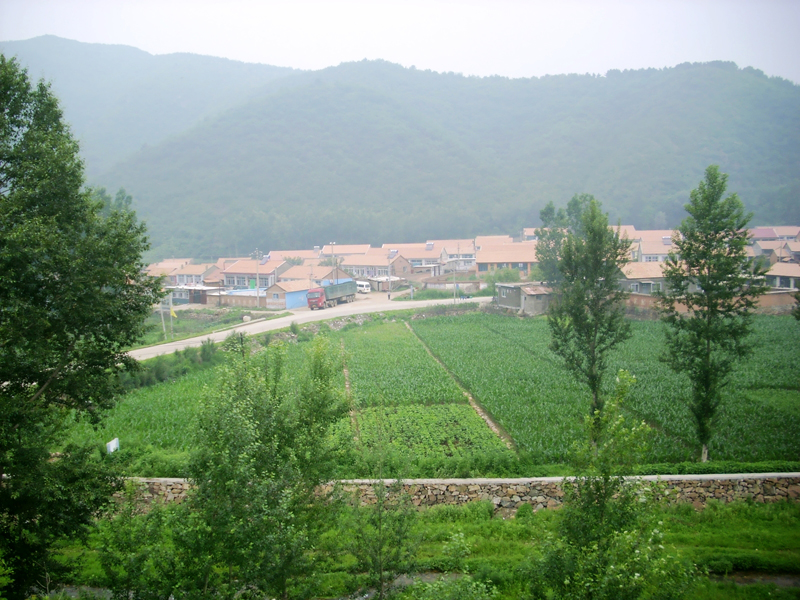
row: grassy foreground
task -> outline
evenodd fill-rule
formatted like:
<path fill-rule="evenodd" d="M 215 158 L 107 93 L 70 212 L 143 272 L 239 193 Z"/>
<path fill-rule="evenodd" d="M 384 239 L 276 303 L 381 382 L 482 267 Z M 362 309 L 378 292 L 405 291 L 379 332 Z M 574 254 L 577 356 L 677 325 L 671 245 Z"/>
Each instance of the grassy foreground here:
<path fill-rule="evenodd" d="M 747 570 L 768 578 L 770 574 L 800 574 L 800 504 L 755 505 L 744 503 L 721 505 L 712 503 L 702 513 L 685 506 L 662 509 L 658 515 L 668 549 L 698 566 L 699 579 L 691 597 L 701 599 L 723 599 L 800 598 L 800 589 L 781 589 L 770 583 L 762 584 L 736 585 L 730 575 L 733 571 Z M 554 531 L 557 515 L 554 511 L 528 512 L 507 520 L 494 515 L 490 503 L 476 502 L 465 506 L 436 506 L 420 513 L 414 531 L 416 549 L 412 573 L 424 574 L 427 580 L 446 575 L 467 575 L 497 589 L 497 599 L 508 600 L 525 597 L 531 560 L 539 547 Z M 334 520 L 318 551 L 319 572 L 308 580 L 296 581 L 293 597 L 303 588 L 314 598 L 338 598 L 357 593 L 365 584 L 365 575 L 358 572 L 354 558 L 346 549 L 349 534 L 343 522 Z M 84 553 L 83 567 L 74 582 L 79 585 L 103 587 L 105 578 L 98 558 L 99 536 L 93 536 L 86 550 L 73 546 L 64 548 L 62 552 L 74 556 Z"/>

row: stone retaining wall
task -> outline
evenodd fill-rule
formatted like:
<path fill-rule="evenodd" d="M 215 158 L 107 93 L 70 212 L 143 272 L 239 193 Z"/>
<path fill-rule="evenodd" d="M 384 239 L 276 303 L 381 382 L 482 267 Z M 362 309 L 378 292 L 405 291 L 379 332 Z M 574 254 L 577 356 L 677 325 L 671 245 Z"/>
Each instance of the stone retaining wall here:
<path fill-rule="evenodd" d="M 514 511 L 523 504 L 528 503 L 536 510 L 560 507 L 563 497 L 562 478 L 550 477 L 544 478 L 496 479 L 421 479 L 404 481 L 403 488 L 419 508 L 442 504 L 456 505 L 479 500 L 491 501 L 498 511 Z M 647 481 L 661 481 L 664 488 L 664 497 L 671 502 L 691 503 L 700 510 L 710 498 L 724 503 L 738 500 L 750 500 L 760 503 L 771 503 L 786 499 L 796 501 L 800 498 L 800 473 L 769 473 L 761 474 L 647 476 L 640 478 Z M 190 485 L 185 479 L 136 479 L 146 488 L 143 497 L 147 502 L 156 499 L 169 502 L 183 502 Z M 351 480 L 341 482 L 345 491 L 358 492 L 364 504 L 376 502 L 371 480 Z M 332 485 L 322 486 L 323 491 L 332 490 Z M 394 480 L 385 480 L 387 486 L 392 484 Z"/>

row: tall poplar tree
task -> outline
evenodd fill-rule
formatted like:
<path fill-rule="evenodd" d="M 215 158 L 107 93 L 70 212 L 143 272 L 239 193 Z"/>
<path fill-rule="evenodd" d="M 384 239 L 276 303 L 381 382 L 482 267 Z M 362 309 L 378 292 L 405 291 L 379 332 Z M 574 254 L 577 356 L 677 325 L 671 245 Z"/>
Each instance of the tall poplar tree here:
<path fill-rule="evenodd" d="M 713 420 L 722 401 L 722 392 L 729 382 L 729 377 L 735 363 L 753 352 L 748 337 L 751 331 L 753 312 L 759 296 L 766 292 L 764 265 L 751 261 L 746 253 L 749 233 L 746 227 L 752 215 L 744 213 L 743 204 L 735 193 L 723 198 L 727 183 L 727 175 L 719 172 L 717 165 L 706 168 L 705 178 L 690 195 L 690 201 L 685 207 L 689 213 L 673 236 L 674 250 L 669 253 L 664 268 L 666 289 L 658 295 L 663 320 L 667 326 L 667 361 L 675 372 L 685 373 L 691 382 L 692 394 L 689 405 L 695 420 L 702 461 L 708 461 L 708 444 L 712 434 Z"/>
<path fill-rule="evenodd" d="M 590 197 L 577 221 L 576 232 L 568 233 L 562 244 L 558 266 L 562 279 L 547 316 L 552 336 L 551 349 L 564 359 L 568 368 L 574 372 L 578 379 L 587 385 L 592 395 L 591 414 L 596 421 L 603 409 L 602 382 L 608 366 L 607 359 L 612 350 L 630 337 L 630 326 L 624 318 L 624 299 L 628 296 L 619 286 L 621 269 L 629 260 L 629 243 L 626 237 L 620 238 L 619 231 L 609 227 L 607 215 L 602 212 L 599 202 Z"/>
<path fill-rule="evenodd" d="M 537 237 L 536 255 L 543 278 L 551 287 L 562 283 L 563 277 L 559 269 L 559 259 L 563 243 L 568 233 L 579 234 L 581 229 L 581 216 L 594 197 L 588 194 L 575 194 L 570 200 L 566 209 L 560 208 L 556 210 L 553 203 L 549 202 L 540 212 L 541 227 L 534 230 Z"/>

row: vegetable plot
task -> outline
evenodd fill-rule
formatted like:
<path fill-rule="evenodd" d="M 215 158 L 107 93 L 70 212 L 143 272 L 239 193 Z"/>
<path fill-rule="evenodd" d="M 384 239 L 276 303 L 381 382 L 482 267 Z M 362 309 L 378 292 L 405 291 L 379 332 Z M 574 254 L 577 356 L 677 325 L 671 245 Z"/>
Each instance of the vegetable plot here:
<path fill-rule="evenodd" d="M 419 457 L 447 457 L 460 458 L 476 452 L 508 451 L 504 444 L 487 426 L 469 405 L 458 404 L 428 406 L 410 405 L 383 408 L 373 407 L 359 411 L 358 418 L 362 446 L 371 451 L 383 449 L 408 454 L 410 460 Z"/>
<path fill-rule="evenodd" d="M 379 324 L 370 324 L 342 333 L 344 343 L 352 393 L 356 407 L 447 404 L 452 403 L 466 403 L 467 399 L 447 372 L 426 350 L 413 333 L 401 321 Z"/>
<path fill-rule="evenodd" d="M 541 463 L 564 462 L 580 427 L 580 421 L 585 411 L 584 392 L 547 348 L 546 323 L 542 320 L 522 321 L 476 314 L 454 317 L 441 317 L 414 321 L 412 327 L 420 337 L 473 395 L 509 433 L 521 448 L 530 453 Z M 515 323 L 533 327 L 535 335 L 532 343 L 522 346 L 490 329 L 488 325 L 501 325 Z"/>

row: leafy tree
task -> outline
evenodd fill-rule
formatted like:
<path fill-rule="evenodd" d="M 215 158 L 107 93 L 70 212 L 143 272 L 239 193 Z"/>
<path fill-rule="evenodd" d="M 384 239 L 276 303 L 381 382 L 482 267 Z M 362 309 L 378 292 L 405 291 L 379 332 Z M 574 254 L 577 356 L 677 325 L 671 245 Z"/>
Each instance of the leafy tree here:
<path fill-rule="evenodd" d="M 174 508 L 161 504 L 153 504 L 148 511 L 138 483 L 128 481 L 122 501 L 115 512 L 99 522 L 99 536 L 98 559 L 105 575 L 104 586 L 110 589 L 113 600 L 127 600 L 131 598 L 154 600 L 167 600 L 171 596 L 174 577 L 170 576 L 174 568 L 173 554 L 165 530 L 169 525 L 168 517 Z"/>
<path fill-rule="evenodd" d="M 504 268 L 500 269 L 497 269 L 489 273 L 484 277 L 488 285 L 487 287 L 493 295 L 496 294 L 496 283 L 512 283 L 521 281 L 520 273 L 517 269 L 509 268 Z"/>
<path fill-rule="evenodd" d="M 666 290 L 659 294 L 660 311 L 667 328 L 667 361 L 675 371 L 685 373 L 691 382 L 692 394 L 690 408 L 696 422 L 698 440 L 702 446 L 701 461 L 707 461 L 713 421 L 734 364 L 752 352 L 748 339 L 757 298 L 768 290 L 764 282 L 765 266 L 757 262 L 752 264 L 745 251 L 748 238 L 747 225 L 752 215 L 745 214 L 743 204 L 735 193 L 723 199 L 728 175 L 720 173 L 716 165 L 706 168 L 705 178 L 690 195 L 690 201 L 685 207 L 689 214 L 673 237 L 674 251 L 670 252 L 664 267 Z"/>
<path fill-rule="evenodd" d="M 586 422 L 586 434 L 574 449 L 573 460 L 578 476 L 564 481 L 564 504 L 558 516 L 557 537 L 549 539 L 534 562 L 531 574 L 531 590 L 533 598 L 578 599 L 683 599 L 692 583 L 692 568 L 666 553 L 658 526 L 654 521 L 654 491 L 639 480 L 626 478 L 646 450 L 649 429 L 645 423 L 629 423 L 623 415 L 623 406 L 635 379 L 623 370 L 619 372 L 616 393 L 602 412 L 595 411 L 595 420 Z"/>
<path fill-rule="evenodd" d="M 630 337 L 630 325 L 625 321 L 623 301 L 627 295 L 619 286 L 620 270 L 628 261 L 629 247 L 627 239 L 619 237 L 619 232 L 609 228 L 607 215 L 601 211 L 599 202 L 591 198 L 578 218 L 570 217 L 574 224 L 564 240 L 560 251 L 559 270 L 563 279 L 557 288 L 557 294 L 550 306 L 548 321 L 552 336 L 551 349 L 565 360 L 567 366 L 584 383 L 588 386 L 592 396 L 591 415 L 601 414 L 603 407 L 601 390 L 609 352 Z"/>
<path fill-rule="evenodd" d="M 333 466 L 327 436 L 328 427 L 343 413 L 344 405 L 334 387 L 331 354 L 327 338 L 317 336 L 308 355 L 308 372 L 302 380 L 288 380 L 283 368 L 285 348 L 277 343 L 254 355 L 233 353 L 220 382 L 205 400 L 198 423 L 198 453 L 189 471 L 196 487 L 184 505 L 186 517 L 176 522 L 174 539 L 180 576 L 176 584 L 176 597 L 233 597 L 247 589 L 286 598 L 290 578 L 311 571 L 309 550 L 325 524 L 326 498 L 314 492 L 319 484 L 331 478 Z"/>
<path fill-rule="evenodd" d="M 332 267 L 336 266 L 336 267 L 340 266 L 344 258 L 340 256 L 331 256 L 320 261 L 319 264 L 321 266 L 328 266 Z"/>
<path fill-rule="evenodd" d="M 104 187 L 91 189 L 92 198 L 101 204 L 100 211 L 102 215 L 107 217 L 113 212 L 129 212 L 132 210 L 131 206 L 133 201 L 132 196 L 128 195 L 123 188 L 120 188 L 113 199 L 108 193 Z"/>
<path fill-rule="evenodd" d="M 800 291 L 796 292 L 794 296 L 795 296 L 796 304 L 792 311 L 792 315 L 798 320 L 800 321 Z"/>
<path fill-rule="evenodd" d="M 552 286 L 560 284 L 563 280 L 563 276 L 559 268 L 559 259 L 562 245 L 568 233 L 578 234 L 581 227 L 581 216 L 593 198 L 590 194 L 576 194 L 570 200 L 566 210 L 560 207 L 557 211 L 551 201 L 540 212 L 541 227 L 535 230 L 538 239 L 537 243 L 536 252 L 542 279 Z"/>
<path fill-rule="evenodd" d="M 77 537 L 86 532 L 93 515 L 107 499 L 117 483 L 89 449 L 68 446 L 52 461 L 50 452 L 62 443 L 62 434 L 71 414 L 96 420 L 103 409 L 112 405 L 118 389 L 116 374 L 136 364 L 124 351 L 143 334 L 143 321 L 160 295 L 159 280 L 142 275 L 141 255 L 148 247 L 143 227 L 129 211 L 112 211 L 103 217 L 99 206 L 83 188 L 83 172 L 77 145 L 63 121 L 57 101 L 43 81 L 34 86 L 15 60 L 0 56 L 0 344 L 0 504 L 0 553 L 13 574 L 8 594 L 21 598 L 36 585 L 38 576 L 50 571 L 50 549 L 61 536 Z"/>
<path fill-rule="evenodd" d="M 354 506 L 353 517 L 350 527 L 353 537 L 350 549 L 357 559 L 361 568 L 370 573 L 378 589 L 378 598 L 383 599 L 387 592 L 387 586 L 398 574 L 408 572 L 412 563 L 415 544 L 412 529 L 416 519 L 416 511 L 409 498 L 402 490 L 402 481 L 398 479 L 387 487 L 385 480 L 377 480 L 372 486 L 376 502 L 364 507 Z"/>

